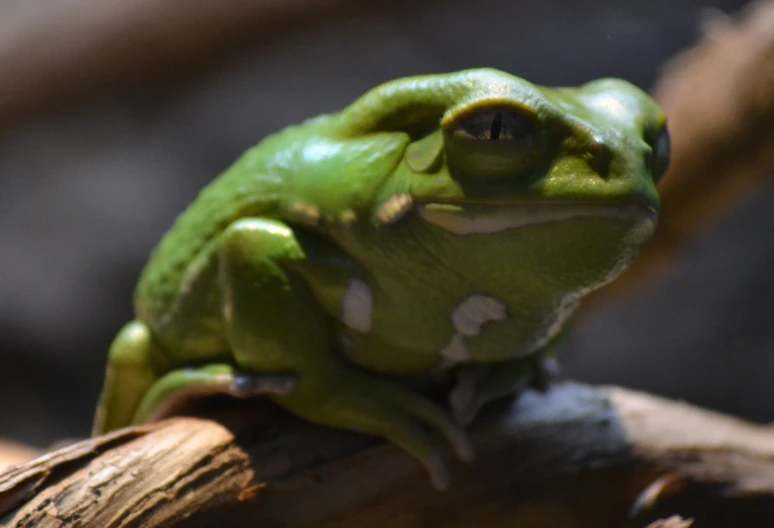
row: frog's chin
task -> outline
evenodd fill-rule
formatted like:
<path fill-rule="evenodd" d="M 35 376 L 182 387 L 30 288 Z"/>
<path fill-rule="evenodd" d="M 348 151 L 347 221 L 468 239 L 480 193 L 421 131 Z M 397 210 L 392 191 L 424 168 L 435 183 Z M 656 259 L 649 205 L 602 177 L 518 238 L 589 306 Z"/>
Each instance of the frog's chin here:
<path fill-rule="evenodd" d="M 426 222 L 458 235 L 474 235 L 502 233 L 507 231 L 525 228 L 530 226 L 583 219 L 598 218 L 637 224 L 652 234 L 656 224 L 657 214 L 654 208 L 637 203 L 613 204 L 544 203 L 485 206 L 477 204 L 472 206 L 452 204 L 428 203 L 416 206 L 417 213 Z"/>

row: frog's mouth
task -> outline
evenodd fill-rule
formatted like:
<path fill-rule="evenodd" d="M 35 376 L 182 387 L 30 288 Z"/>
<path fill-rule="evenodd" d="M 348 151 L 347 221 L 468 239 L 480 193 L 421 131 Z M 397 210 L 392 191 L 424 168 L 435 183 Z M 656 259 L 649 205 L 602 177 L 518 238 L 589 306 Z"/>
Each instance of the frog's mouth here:
<path fill-rule="evenodd" d="M 464 206 L 446 203 L 428 203 L 415 206 L 417 213 L 425 221 L 452 233 L 460 235 L 493 234 L 543 224 L 560 222 L 578 219 L 602 219 L 647 225 L 651 232 L 655 227 L 657 212 L 653 207 L 637 203 L 617 204 L 589 204 L 545 203 L 502 205 L 469 204 Z"/>

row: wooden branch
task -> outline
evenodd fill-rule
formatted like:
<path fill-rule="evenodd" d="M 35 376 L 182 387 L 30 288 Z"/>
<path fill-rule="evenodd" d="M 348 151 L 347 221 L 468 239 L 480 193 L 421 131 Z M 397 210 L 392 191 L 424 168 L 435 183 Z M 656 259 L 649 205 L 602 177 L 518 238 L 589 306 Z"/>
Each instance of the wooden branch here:
<path fill-rule="evenodd" d="M 669 518 L 656 521 L 646 527 L 649 528 L 689 528 L 693 524 L 693 520 L 685 520 L 677 516 L 673 516 Z"/>
<path fill-rule="evenodd" d="M 30 447 L 14 441 L 2 439 L 0 439 L 0 471 L 9 466 L 21 463 L 37 456 L 40 454 L 37 450 Z"/>
<path fill-rule="evenodd" d="M 177 418 L 74 444 L 0 474 L 0 519 L 17 528 L 57 526 L 78 520 L 86 526 L 186 527 L 220 525 L 229 526 L 338 527 L 501 527 L 635 528 L 674 514 L 695 519 L 696 528 L 769 527 L 774 517 L 774 428 L 754 425 L 687 405 L 615 387 L 595 388 L 564 382 L 544 393 L 528 392 L 516 401 L 493 410 L 475 427 L 474 438 L 480 456 L 475 463 L 451 462 L 454 486 L 443 494 L 432 490 L 421 468 L 396 449 L 367 437 L 311 426 L 263 403 L 218 415 L 219 422 L 193 418 Z"/>
<path fill-rule="evenodd" d="M 774 515 L 774 428 L 749 424 L 688 406 L 617 388 L 596 389 L 565 383 L 544 394 L 528 393 L 510 407 L 493 410 L 476 428 L 475 440 L 481 455 L 475 464 L 453 463 L 454 488 L 441 494 L 431 491 L 421 470 L 400 452 L 367 438 L 313 427 L 265 405 L 215 416 L 219 421 L 183 417 L 78 443 L 13 468 L 0 475 L 0 522 L 15 527 L 58 526 L 78 521 L 85 526 L 256 526 L 417 526 L 639 527 L 674 513 L 695 519 L 696 528 L 771 526 Z M 670 259 L 682 243 L 755 189 L 774 168 L 774 3 L 763 1 L 741 17 L 716 23 L 701 44 L 672 63 L 655 93 L 671 117 L 675 159 L 662 188 L 665 210 L 658 236 L 631 272 L 616 284 L 620 289 L 636 283 Z M 13 69 L 38 61 L 4 61 L 0 78 L 26 79 L 24 94 L 9 88 L 1 116 L 29 107 L 17 102 L 46 100 L 34 87 L 53 86 L 67 94 L 68 65 L 86 64 L 109 80 L 118 71 L 84 59 L 93 48 L 102 53 L 117 41 L 110 31 L 102 42 L 81 25 L 78 32 L 92 39 L 67 61 L 46 63 L 37 73 Z M 137 49 L 169 49 L 150 38 L 151 46 Z M 71 80 L 72 94 L 84 87 Z M 681 523 L 679 519 L 665 519 L 664 525 Z M 86 70 L 71 79 L 88 79 Z M 41 49 L 20 47 L 26 53 Z"/>

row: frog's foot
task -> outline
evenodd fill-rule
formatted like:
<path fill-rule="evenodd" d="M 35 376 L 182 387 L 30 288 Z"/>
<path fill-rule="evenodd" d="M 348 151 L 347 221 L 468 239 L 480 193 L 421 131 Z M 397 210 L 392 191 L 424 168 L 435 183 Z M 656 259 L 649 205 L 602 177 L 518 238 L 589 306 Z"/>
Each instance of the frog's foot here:
<path fill-rule="evenodd" d="M 104 386 L 94 420 L 92 436 L 103 434 L 126 426 L 130 424 L 136 408 L 146 392 L 157 381 L 157 373 L 154 367 L 155 359 L 164 353 L 154 339 L 150 330 L 143 322 L 135 320 L 125 325 L 111 344 L 108 361 Z"/>
<path fill-rule="evenodd" d="M 162 377 L 151 387 L 142 400 L 134 417 L 133 423 L 141 423 L 158 420 L 172 415 L 188 400 L 194 397 L 224 394 L 239 398 L 246 398 L 259 395 L 275 395 L 286 396 L 292 393 L 295 388 L 295 376 L 278 374 L 249 374 L 237 371 L 233 366 L 226 364 L 211 364 L 198 368 L 186 368 L 171 371 Z"/>
<path fill-rule="evenodd" d="M 450 394 L 449 401 L 453 416 L 456 422 L 462 425 L 469 425 L 475 418 L 483 406 L 489 403 L 508 396 L 514 395 L 531 386 L 540 375 L 536 375 L 536 360 L 522 358 L 493 364 L 481 364 L 467 365 L 460 370 L 457 384 Z M 538 361 L 537 365 L 542 365 L 542 361 Z"/>
<path fill-rule="evenodd" d="M 447 489 L 450 482 L 448 469 L 442 457 L 419 424 L 428 426 L 441 434 L 450 443 L 458 458 L 464 461 L 471 461 L 475 456 L 472 444 L 466 432 L 455 424 L 443 410 L 422 396 L 394 383 L 356 372 L 348 372 L 331 387 L 329 393 L 321 394 L 318 386 L 310 393 L 301 384 L 297 393 L 287 397 L 273 397 L 275 401 L 297 415 L 314 423 L 383 437 L 412 455 L 424 465 L 430 476 L 433 486 L 439 490 Z"/>

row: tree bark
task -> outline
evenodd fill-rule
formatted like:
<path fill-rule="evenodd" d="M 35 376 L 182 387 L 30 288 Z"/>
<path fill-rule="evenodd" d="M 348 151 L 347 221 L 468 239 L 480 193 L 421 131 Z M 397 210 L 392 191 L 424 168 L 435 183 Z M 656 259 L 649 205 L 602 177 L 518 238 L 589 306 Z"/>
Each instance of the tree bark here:
<path fill-rule="evenodd" d="M 217 421 L 197 418 L 176 418 L 77 443 L 13 468 L 0 475 L 0 517 L 8 526 L 22 528 L 58 526 L 137 527 L 261 526 L 280 527 L 489 527 L 638 528 L 673 514 L 694 519 L 696 528 L 737 527 L 770 527 L 774 516 L 774 430 L 680 403 L 614 387 L 595 388 L 573 383 L 559 383 L 544 393 L 530 391 L 511 402 L 491 409 L 472 430 L 479 458 L 468 464 L 450 460 L 454 484 L 447 492 L 433 491 L 421 467 L 395 448 L 368 437 L 308 425 L 261 401 L 216 416 Z"/>
<path fill-rule="evenodd" d="M 17 442 L 9 440 L 4 440 L 0 439 L 0 471 L 9 466 L 26 461 L 39 455 L 38 450 Z"/>
<path fill-rule="evenodd" d="M 666 519 L 659 520 L 654 522 L 647 527 L 650 528 L 688 528 L 693 524 L 691 519 L 686 520 L 681 518 L 678 516 L 673 516 Z"/>

